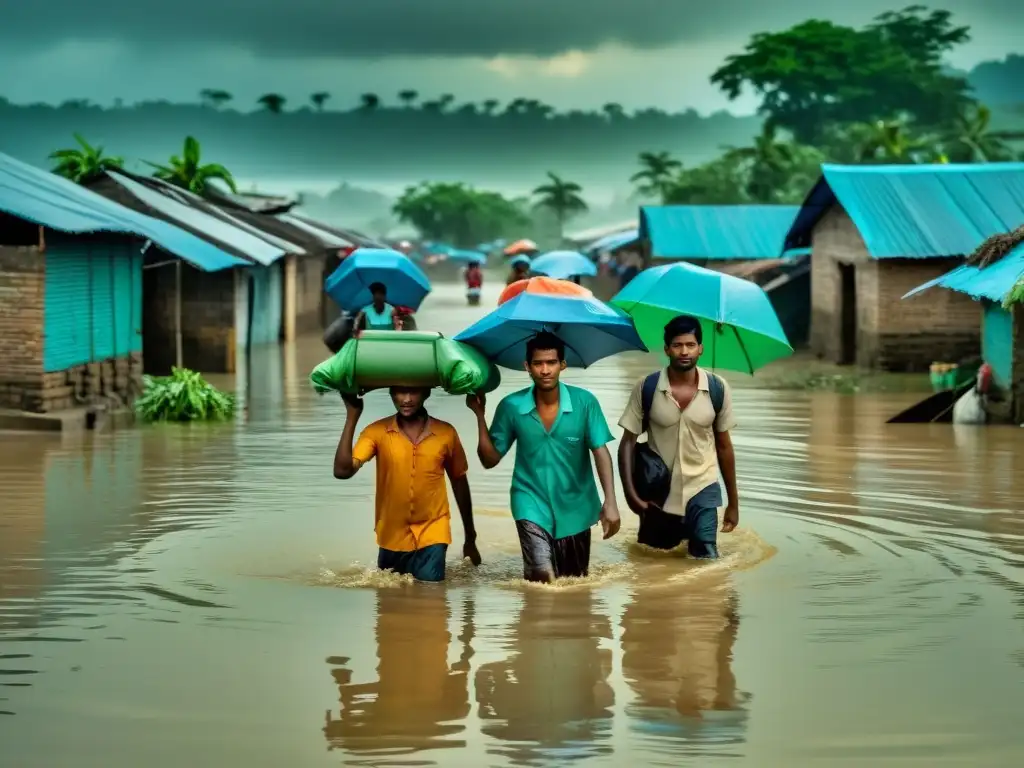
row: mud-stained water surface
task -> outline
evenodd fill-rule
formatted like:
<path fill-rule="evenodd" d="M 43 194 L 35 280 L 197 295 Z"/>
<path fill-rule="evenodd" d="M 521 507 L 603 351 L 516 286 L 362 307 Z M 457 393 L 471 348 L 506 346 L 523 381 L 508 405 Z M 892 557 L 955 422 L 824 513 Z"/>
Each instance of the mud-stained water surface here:
<path fill-rule="evenodd" d="M 338 398 L 314 396 L 305 375 L 326 353 L 315 337 L 288 348 L 258 353 L 236 387 L 249 393 L 246 420 L 213 428 L 154 427 L 77 438 L 21 435 L 0 436 L 0 765 L 13 767 L 332 766 L 752 765 L 757 766 L 1024 765 L 1024 429 L 884 425 L 909 397 L 773 392 L 751 388 L 734 377 L 742 528 L 723 540 L 724 560 L 701 567 L 683 557 L 648 555 L 631 546 L 636 522 L 627 510 L 623 534 L 610 542 L 595 542 L 591 578 L 551 588 L 525 586 L 506 498 L 512 459 L 487 474 L 470 458 L 483 565 L 477 570 L 456 561 L 462 534 L 456 521 L 448 586 L 415 585 L 373 573 L 372 471 L 344 484 L 331 478 L 331 461 L 345 413 Z M 650 358 L 612 360 L 566 377 L 595 391 L 614 425 L 634 379 L 656 365 Z M 452 287 L 440 287 L 420 312 L 420 326 L 455 333 L 494 302 L 472 310 Z M 460 399 L 435 394 L 429 409 L 458 426 L 471 450 L 476 445 L 471 416 Z M 389 412 L 385 394 L 369 396 L 364 423 Z M 525 375 L 507 374 L 501 392 L 525 385 Z"/>

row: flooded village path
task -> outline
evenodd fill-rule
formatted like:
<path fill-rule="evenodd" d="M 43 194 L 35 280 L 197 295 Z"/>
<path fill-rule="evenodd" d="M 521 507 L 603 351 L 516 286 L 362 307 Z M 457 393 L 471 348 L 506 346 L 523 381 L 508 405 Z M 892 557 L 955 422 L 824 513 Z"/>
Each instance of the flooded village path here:
<path fill-rule="evenodd" d="M 582 583 L 552 588 L 524 586 L 507 504 L 511 460 L 487 474 L 470 458 L 484 566 L 476 570 L 454 563 L 446 588 L 411 585 L 373 573 L 372 471 L 344 484 L 331 478 L 331 461 L 345 412 L 337 398 L 314 396 L 305 376 L 326 354 L 317 338 L 257 353 L 240 388 L 248 392 L 247 419 L 226 426 L 141 428 L 79 437 L 0 435 L 0 765 L 21 768 L 98 767 L 418 765 L 460 766 L 591 765 L 1009 766 L 1024 764 L 1024 429 L 884 424 L 907 397 L 769 391 L 734 385 L 742 529 L 724 539 L 724 561 L 703 568 L 676 557 L 644 557 L 630 546 L 637 522 L 627 511 L 622 535 L 594 545 L 594 574 Z M 652 367 L 652 359 L 612 360 L 566 377 L 595 391 L 614 425 L 634 378 Z M 453 333 L 494 303 L 470 309 L 454 286 L 441 286 L 420 312 L 420 326 Z M 434 395 L 432 413 L 454 423 L 474 448 L 471 418 L 461 399 Z M 388 412 L 386 395 L 369 396 L 364 422 Z M 508 374 L 499 394 L 524 385 L 525 375 Z"/>

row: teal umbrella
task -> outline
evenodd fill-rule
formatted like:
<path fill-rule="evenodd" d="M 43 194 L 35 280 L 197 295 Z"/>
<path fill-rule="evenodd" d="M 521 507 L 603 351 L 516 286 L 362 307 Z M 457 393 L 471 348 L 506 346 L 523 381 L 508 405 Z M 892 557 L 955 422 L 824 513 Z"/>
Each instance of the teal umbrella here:
<path fill-rule="evenodd" d="M 641 338 L 650 350 L 664 348 L 663 334 L 665 325 L 677 315 L 688 314 L 699 318 L 702 327 L 704 351 L 701 362 L 709 367 L 751 373 L 773 361 L 791 354 L 792 350 L 768 296 L 761 287 L 750 281 L 681 262 L 643 270 L 612 299 L 611 304 L 630 315 Z"/>

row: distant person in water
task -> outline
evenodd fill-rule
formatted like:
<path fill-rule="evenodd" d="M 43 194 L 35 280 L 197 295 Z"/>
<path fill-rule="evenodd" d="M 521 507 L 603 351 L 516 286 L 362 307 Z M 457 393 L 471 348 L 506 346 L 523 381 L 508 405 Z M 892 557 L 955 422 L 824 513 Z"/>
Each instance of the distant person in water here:
<path fill-rule="evenodd" d="M 739 501 L 736 481 L 735 458 L 730 432 L 735 426 L 730 389 L 724 379 L 697 366 L 703 352 L 701 323 L 693 316 L 681 315 L 671 320 L 664 328 L 664 351 L 669 360 L 669 366 L 637 381 L 619 424 L 624 431 L 619 447 L 619 469 L 629 507 L 640 516 L 638 542 L 657 549 L 670 550 L 687 541 L 690 555 L 697 558 L 717 558 L 718 510 L 723 504 L 720 476 L 724 483 L 728 499 L 721 528 L 724 533 L 732 532 L 739 523 Z M 633 475 L 634 453 L 637 437 L 646 431 L 649 444 L 671 472 L 670 492 L 663 509 L 638 496 Z"/>
<path fill-rule="evenodd" d="M 392 305 L 387 302 L 387 291 L 386 286 L 378 281 L 369 286 L 372 298 L 372 302 L 361 310 L 356 316 L 353 326 L 355 332 L 366 330 L 396 330 L 398 326 L 395 309 Z"/>
<path fill-rule="evenodd" d="M 592 526 L 601 521 L 605 540 L 619 531 L 620 519 L 615 497 L 613 465 L 607 446 L 613 439 L 597 399 L 588 390 L 560 383 L 560 375 L 565 366 L 565 348 L 561 339 L 543 332 L 528 341 L 525 364 L 534 385 L 506 396 L 498 405 L 491 426 L 487 427 L 484 396 L 470 395 L 466 405 L 476 414 L 478 423 L 478 455 L 485 469 L 497 466 L 515 442 L 517 449 L 510 493 L 511 511 L 516 523 L 524 564 L 524 579 L 548 583 L 559 577 L 588 575 Z M 596 488 L 591 462 L 592 456 L 603 491 L 603 505 Z"/>
<path fill-rule="evenodd" d="M 478 262 L 471 262 L 467 267 L 464 274 L 467 290 L 467 299 L 470 305 L 475 305 L 479 303 L 483 280 L 483 274 L 481 266 Z"/>
<path fill-rule="evenodd" d="M 515 282 L 529 278 L 529 263 L 520 262 L 515 264 L 507 280 L 507 285 L 510 285 Z"/>
<path fill-rule="evenodd" d="M 476 541 L 466 454 L 454 428 L 449 423 L 430 417 L 424 406 L 431 390 L 424 388 L 392 387 L 390 391 L 396 414 L 372 423 L 364 428 L 353 448 L 355 429 L 363 408 L 362 399 L 344 396 L 348 416 L 334 458 L 334 476 L 339 479 L 350 479 L 371 459 L 376 459 L 375 529 L 378 546 L 378 568 L 409 575 L 420 581 L 437 582 L 445 579 L 445 556 L 451 541 L 450 509 L 444 475 L 449 478 L 466 535 L 462 555 L 478 566 L 481 560 Z"/>

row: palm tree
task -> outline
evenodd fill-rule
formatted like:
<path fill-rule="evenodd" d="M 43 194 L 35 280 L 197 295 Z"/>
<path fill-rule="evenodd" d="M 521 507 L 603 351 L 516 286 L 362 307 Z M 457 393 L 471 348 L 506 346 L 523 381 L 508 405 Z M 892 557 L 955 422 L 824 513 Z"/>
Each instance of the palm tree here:
<path fill-rule="evenodd" d="M 260 97 L 257 101 L 265 110 L 274 114 L 279 114 L 283 112 L 287 99 L 279 94 L 269 93 Z"/>
<path fill-rule="evenodd" d="M 485 114 L 489 115 L 493 115 L 496 111 L 500 104 L 499 100 L 491 98 L 486 100 L 482 103 L 482 107 Z"/>
<path fill-rule="evenodd" d="M 191 135 L 185 139 L 182 156 L 172 156 L 166 166 L 147 162 L 151 166 L 156 169 L 153 175 L 158 178 L 197 194 L 202 194 L 208 182 L 215 179 L 222 181 L 233 192 L 238 192 L 233 176 L 227 168 L 219 164 L 201 164 L 201 148 L 199 142 Z"/>
<path fill-rule="evenodd" d="M 379 96 L 373 93 L 365 93 L 360 96 L 361 104 L 360 109 L 364 111 L 369 112 L 376 110 L 380 105 L 380 100 Z"/>
<path fill-rule="evenodd" d="M 325 103 L 329 100 L 330 96 L 329 92 L 317 92 L 310 95 L 310 100 L 319 113 L 324 110 Z"/>
<path fill-rule="evenodd" d="M 1020 141 L 1024 140 L 1024 131 L 990 131 L 991 111 L 986 105 L 977 104 L 964 109 L 956 116 L 951 129 L 941 138 L 950 158 L 955 162 L 993 162 L 1014 160 L 1015 155 L 1006 142 Z"/>
<path fill-rule="evenodd" d="M 683 163 L 666 151 L 659 152 L 641 152 L 638 158 L 641 170 L 631 176 L 630 182 L 636 185 L 638 193 L 647 198 L 656 198 L 664 199 L 668 183 L 683 169 Z"/>
<path fill-rule="evenodd" d="M 448 93 L 441 95 L 437 100 L 441 106 L 442 111 L 448 108 L 455 100 L 455 95 Z"/>
<path fill-rule="evenodd" d="M 553 173 L 548 172 L 548 183 L 538 186 L 532 191 L 532 195 L 537 198 L 536 207 L 549 210 L 555 217 L 558 224 L 558 231 L 560 240 L 563 234 L 565 222 L 571 217 L 587 211 L 588 206 L 581 196 L 582 188 L 579 184 L 565 180 Z"/>
<path fill-rule="evenodd" d="M 207 88 L 200 91 L 200 96 L 201 100 L 205 106 L 216 109 L 223 106 L 232 100 L 232 94 L 224 90 Z"/>
<path fill-rule="evenodd" d="M 77 132 L 74 136 L 79 148 L 60 149 L 50 154 L 49 158 L 57 162 L 52 172 L 77 183 L 84 183 L 104 174 L 108 170 L 123 168 L 123 159 L 114 156 L 103 157 L 103 148 L 99 146 L 94 147 L 84 140 Z"/>
<path fill-rule="evenodd" d="M 777 139 L 777 126 L 773 121 L 769 120 L 764 123 L 761 133 L 756 137 L 752 146 L 740 148 L 729 147 L 725 156 L 748 167 L 747 193 L 753 201 L 764 203 L 777 202 L 777 196 L 784 188 L 794 161 L 794 148 L 792 144 Z"/>
<path fill-rule="evenodd" d="M 412 108 L 419 96 L 418 91 L 411 89 L 403 90 L 398 93 L 399 100 L 408 108 Z"/>
<path fill-rule="evenodd" d="M 889 120 L 879 120 L 872 123 L 853 126 L 850 131 L 850 137 L 856 145 L 859 162 L 890 164 L 915 164 L 922 160 L 944 162 L 945 158 L 935 150 L 935 142 L 925 137 L 912 135 L 907 130 L 906 124 L 900 118 Z"/>

